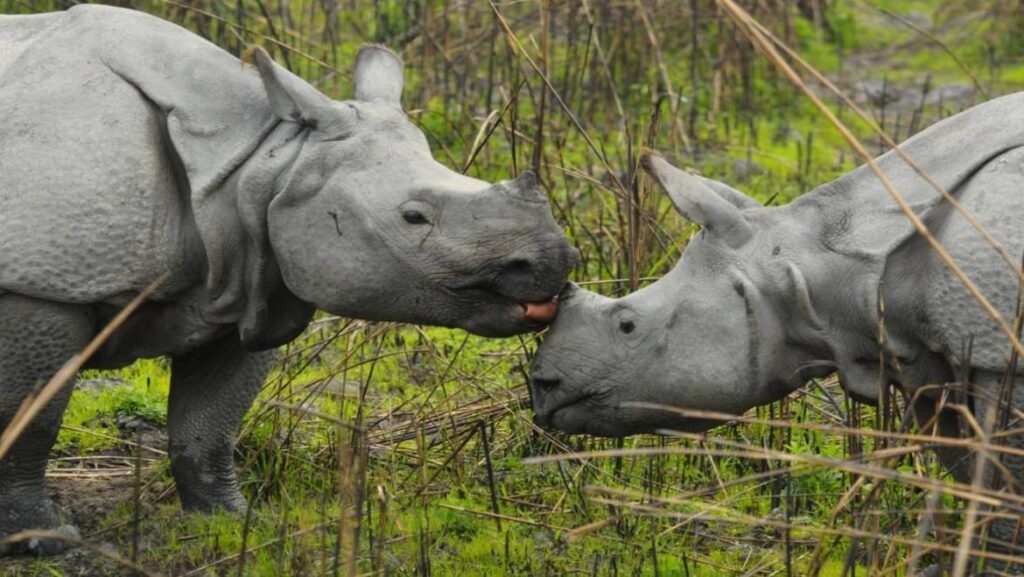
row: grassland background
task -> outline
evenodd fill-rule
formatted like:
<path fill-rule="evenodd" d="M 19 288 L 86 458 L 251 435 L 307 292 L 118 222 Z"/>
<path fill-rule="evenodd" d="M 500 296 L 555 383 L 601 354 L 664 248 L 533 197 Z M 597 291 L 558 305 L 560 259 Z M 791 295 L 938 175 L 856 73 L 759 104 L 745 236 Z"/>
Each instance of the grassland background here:
<path fill-rule="evenodd" d="M 557 435 L 533 426 L 525 377 L 535 336 L 490 341 L 452 330 L 360 322 L 321 315 L 303 337 L 283 349 L 280 362 L 246 421 L 237 456 L 251 509 L 245 517 L 187 515 L 178 507 L 163 445 L 169 372 L 165 360 L 146 360 L 120 372 L 85 374 L 71 403 L 50 472 L 56 496 L 100 552 L 80 549 L 55 559 L 0 561 L 0 571 L 13 575 L 130 575 L 102 552 L 135 561 L 155 575 L 904 575 L 915 550 L 897 539 L 956 542 L 963 502 L 912 485 L 805 462 L 740 456 L 728 449 L 761 448 L 859 462 L 900 443 L 802 429 L 799 422 L 900 429 L 901 399 L 891 420 L 846 399 L 831 379 L 752 414 L 798 424 L 776 428 L 763 423 L 726 425 L 698 438 L 635 437 L 624 441 Z M 349 72 L 356 50 L 365 42 L 381 42 L 400 52 L 406 64 L 405 108 L 426 133 L 440 162 L 492 181 L 532 168 L 541 176 L 557 217 L 584 258 L 572 278 L 609 295 L 624 294 L 669 271 L 695 229 L 672 211 L 666 197 L 636 171 L 636 153 L 645 145 L 770 203 L 783 203 L 855 166 L 855 156 L 839 135 L 742 35 L 712 0 L 521 1 L 514 2 L 407 0 L 165 0 L 122 3 L 184 25 L 235 53 L 256 42 L 333 98 L 351 95 Z M 1024 15 L 1017 1 L 745 0 L 742 5 L 865 108 L 898 140 L 974 103 L 1024 87 Z M 909 451 L 900 457 L 873 461 L 910 479 L 945 478 L 930 452 Z M 619 447 L 637 449 L 635 456 L 530 464 L 528 457 Z M 27 13 L 66 8 L 60 1 L 0 0 L 0 13 Z M 841 117 L 879 153 L 885 148 L 850 112 L 837 105 Z M 944 511 L 931 531 L 918 536 L 926 503 Z M 917 549 L 922 566 L 938 559 L 938 553 Z M 673 455 L 643 455 L 647 448 L 676 448 Z M 811 83 L 833 105 L 839 100 Z"/>

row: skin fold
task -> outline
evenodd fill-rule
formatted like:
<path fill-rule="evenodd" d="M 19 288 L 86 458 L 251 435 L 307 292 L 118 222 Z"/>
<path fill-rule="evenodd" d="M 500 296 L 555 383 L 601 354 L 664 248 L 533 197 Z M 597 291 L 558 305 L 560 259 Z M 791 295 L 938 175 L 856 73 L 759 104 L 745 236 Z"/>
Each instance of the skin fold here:
<path fill-rule="evenodd" d="M 170 356 L 173 370 L 168 423 L 172 469 L 183 505 L 191 510 L 244 509 L 232 462 L 236 431 L 273 361 L 272 349 L 301 334 L 317 308 L 348 317 L 457 327 L 485 336 L 508 336 L 541 327 L 554 316 L 554 299 L 579 257 L 551 215 L 547 199 L 532 172 L 494 185 L 451 171 L 434 160 L 425 137 L 401 110 L 403 67 L 398 57 L 384 47 L 365 46 L 355 59 L 353 100 L 333 101 L 256 49 L 248 66 L 203 39 L 158 18 L 119 8 L 81 5 L 62 13 L 0 17 L 0 326 L 0 431 L 28 393 L 89 341 L 126 303 L 165 272 L 169 275 L 153 297 L 89 360 L 89 368 L 118 368 L 143 357 Z M 46 495 L 43 471 L 67 401 L 66 393 L 53 401 L 0 462 L 0 537 L 25 529 L 54 528 L 65 522 Z M 61 543 L 36 539 L 24 547 L 39 554 L 59 551 Z"/>
<path fill-rule="evenodd" d="M 894 383 L 911 398 L 925 386 L 957 381 L 955 367 L 966 366 L 978 394 L 972 405 L 979 423 L 999 391 L 1012 349 L 1008 339 L 918 233 L 866 165 L 781 207 L 765 207 L 730 186 L 678 170 L 656 154 L 646 153 L 641 162 L 666 191 L 681 214 L 704 228 L 690 242 L 677 266 L 662 279 L 624 298 L 610 299 L 572 286 L 562 293 L 559 312 L 531 368 L 533 405 L 538 423 L 568 432 L 615 437 L 662 430 L 704 431 L 722 421 L 684 416 L 652 405 L 736 414 L 784 397 L 814 378 L 837 372 L 844 390 L 862 401 L 877 402 L 882 384 Z M 1019 219 L 1024 209 L 1024 93 L 1001 97 L 939 122 L 901 145 L 901 149 L 927 174 L 948 191 L 1013 255 L 1024 255 L 1024 234 Z M 933 186 L 891 151 L 876 161 L 915 212 L 1008 323 L 1016 317 L 1018 275 Z M 1003 456 L 1008 475 L 990 475 L 990 484 L 1016 490 L 1024 476 L 1024 458 Z M 927 393 L 916 397 L 915 412 L 924 419 L 935 415 L 935 400 Z M 1005 542 L 1012 541 L 1016 522 L 995 522 L 989 534 Z M 962 455 L 945 455 L 952 472 L 963 473 Z M 943 413 L 943 430 L 956 431 L 955 417 Z M 1009 404 L 1024 409 L 1024 394 L 1016 392 Z M 1024 447 L 1020 434 L 1004 439 L 1011 447 Z M 968 340 L 974 344 L 970 358 L 961 357 Z M 885 346 L 879 346 L 879 326 L 884 320 Z"/>

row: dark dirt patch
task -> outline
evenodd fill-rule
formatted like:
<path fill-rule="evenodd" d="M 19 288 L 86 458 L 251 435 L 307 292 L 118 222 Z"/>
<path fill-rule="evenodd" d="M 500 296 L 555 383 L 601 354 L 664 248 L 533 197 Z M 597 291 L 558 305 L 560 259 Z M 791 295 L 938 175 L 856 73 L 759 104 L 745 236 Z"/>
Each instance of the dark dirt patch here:
<path fill-rule="evenodd" d="M 47 481 L 50 495 L 74 526 L 78 528 L 83 540 L 95 547 L 123 558 L 130 557 L 131 543 L 123 543 L 116 539 L 111 516 L 118 510 L 132 505 L 135 495 L 133 446 L 123 445 L 94 455 L 86 455 L 51 463 Z M 93 549 L 77 548 L 52 557 L 39 559 L 27 557 L 0 558 L 0 577 L 62 576 L 73 577 L 120 577 L 137 574 Z M 147 430 L 142 432 L 141 439 L 143 447 L 164 448 L 167 443 L 166 433 L 161 430 Z M 142 491 L 142 512 L 145 516 L 162 490 L 163 483 L 155 483 Z M 143 475 L 143 484 L 158 471 L 162 463 L 146 460 Z M 162 457 L 154 452 L 143 451 L 143 457 L 152 459 Z M 127 433 L 130 437 L 135 438 L 135 433 Z"/>

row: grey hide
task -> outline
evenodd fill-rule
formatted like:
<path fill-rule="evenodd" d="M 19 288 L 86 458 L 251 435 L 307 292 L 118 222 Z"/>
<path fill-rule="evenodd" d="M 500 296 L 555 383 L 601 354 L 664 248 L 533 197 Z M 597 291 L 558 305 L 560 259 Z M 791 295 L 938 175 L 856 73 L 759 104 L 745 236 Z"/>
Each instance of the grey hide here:
<path fill-rule="evenodd" d="M 999 389 L 1012 345 L 916 231 L 867 165 L 780 207 L 764 207 L 731 187 L 678 170 L 653 153 L 641 160 L 686 218 L 704 227 L 690 242 L 679 264 L 664 278 L 624 298 L 612 299 L 573 287 L 565 290 L 558 315 L 532 367 L 532 393 L 537 422 L 565 431 L 615 437 L 664 429 L 701 431 L 721 421 L 687 418 L 642 403 L 737 414 L 784 397 L 810 380 L 837 371 L 842 387 L 857 399 L 877 401 L 881 383 L 895 383 L 908 394 L 935 395 L 923 385 L 956 381 L 957 367 L 965 367 L 979 388 L 973 407 L 979 416 Z M 1024 247 L 1024 93 L 996 99 L 939 122 L 900 147 L 988 229 L 1018 264 Z M 933 187 L 892 152 L 877 159 L 882 168 L 931 231 L 1009 323 L 1013 321 L 1019 282 L 1016 273 Z M 1024 458 L 1005 457 L 1006 467 L 1017 479 L 992 479 L 1019 490 L 1024 477 Z M 1004 540 L 1012 538 L 1015 522 L 994 524 L 992 534 Z M 914 407 L 921 418 L 935 414 L 935 401 L 925 397 Z M 884 373 L 880 374 L 880 296 L 884 305 Z M 958 427 L 946 413 L 939 418 L 944 430 L 953 434 Z M 1018 434 L 1005 442 L 1024 449 L 1024 439 Z M 1024 393 L 1016 392 L 1013 406 L 1024 410 Z M 954 472 L 963 473 L 963 466 L 946 457 Z M 967 342 L 974 343 L 971 356 L 963 358 Z"/>
<path fill-rule="evenodd" d="M 397 56 L 380 46 L 361 49 L 353 72 L 355 100 L 333 101 L 256 50 L 252 67 L 183 29 L 139 12 L 84 4 L 62 13 L 0 17 L 0 429 L 5 428 L 25 396 L 82 346 L 129 300 L 165 271 L 171 274 L 155 295 L 91 360 L 89 367 L 119 367 L 142 357 L 171 356 L 173 372 L 168 423 L 172 469 L 184 507 L 192 509 L 243 508 L 232 461 L 235 431 L 267 372 L 273 348 L 299 335 L 317 307 L 343 316 L 459 327 L 487 336 L 512 335 L 551 320 L 553 303 L 577 257 L 554 220 L 533 173 L 493 185 L 453 172 L 433 160 L 426 138 L 401 111 L 402 65 Z M 0 462 L 0 536 L 23 529 L 56 527 L 65 522 L 46 496 L 43 472 L 68 396 L 53 401 Z M 37 539 L 28 548 L 40 554 L 59 549 L 59 544 Z"/>

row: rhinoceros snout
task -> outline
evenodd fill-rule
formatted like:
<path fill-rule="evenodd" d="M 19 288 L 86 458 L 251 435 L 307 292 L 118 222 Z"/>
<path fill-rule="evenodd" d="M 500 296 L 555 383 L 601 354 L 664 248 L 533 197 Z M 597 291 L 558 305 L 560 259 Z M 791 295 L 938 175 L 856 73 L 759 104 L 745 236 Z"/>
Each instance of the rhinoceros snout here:
<path fill-rule="evenodd" d="M 529 382 L 534 412 L 534 424 L 546 428 L 552 426 L 552 417 L 556 407 L 551 403 L 558 394 L 562 382 L 561 378 L 546 374 L 535 365 Z"/>
<path fill-rule="evenodd" d="M 517 300 L 532 302 L 549 302 L 564 288 L 566 278 L 577 261 L 574 257 L 575 249 L 563 242 L 543 245 L 505 259 L 496 265 L 494 284 L 499 291 Z"/>
<path fill-rule="evenodd" d="M 549 378 L 533 377 L 531 381 L 535 391 L 542 391 L 546 392 L 556 389 L 561 383 L 561 379 L 555 378 Z"/>

